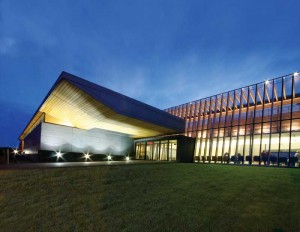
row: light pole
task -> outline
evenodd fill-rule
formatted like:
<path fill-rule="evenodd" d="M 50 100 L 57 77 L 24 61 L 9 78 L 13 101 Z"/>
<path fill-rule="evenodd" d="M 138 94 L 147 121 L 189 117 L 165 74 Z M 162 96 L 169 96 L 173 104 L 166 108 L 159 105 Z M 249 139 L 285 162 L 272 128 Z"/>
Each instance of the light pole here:
<path fill-rule="evenodd" d="M 7 148 L 6 151 L 7 156 L 6 163 L 8 166 L 9 164 L 9 148 Z"/>

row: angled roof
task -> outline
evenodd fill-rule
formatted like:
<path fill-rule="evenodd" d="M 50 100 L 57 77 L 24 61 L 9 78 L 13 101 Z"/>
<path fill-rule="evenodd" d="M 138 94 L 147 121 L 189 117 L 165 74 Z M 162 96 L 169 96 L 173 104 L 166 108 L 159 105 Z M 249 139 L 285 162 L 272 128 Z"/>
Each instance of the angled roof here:
<path fill-rule="evenodd" d="M 85 129 L 92 129 L 96 128 L 109 130 L 128 134 L 135 138 L 139 138 L 157 135 L 175 133 L 180 133 L 184 131 L 184 120 L 151 106 L 121 94 L 83 79 L 63 71 L 20 136 L 20 140 L 23 140 L 30 131 L 41 121 Z"/>

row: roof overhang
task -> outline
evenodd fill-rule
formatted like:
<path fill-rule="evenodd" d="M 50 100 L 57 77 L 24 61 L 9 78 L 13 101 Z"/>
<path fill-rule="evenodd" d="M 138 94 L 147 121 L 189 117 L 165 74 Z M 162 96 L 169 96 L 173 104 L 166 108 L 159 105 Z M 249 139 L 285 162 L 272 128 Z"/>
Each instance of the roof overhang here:
<path fill-rule="evenodd" d="M 93 129 L 97 128 L 127 134 L 134 138 L 140 138 L 160 135 L 174 133 L 180 133 L 184 131 L 184 122 L 183 120 L 168 113 L 138 101 L 118 93 L 82 79 L 73 75 L 63 72 L 58 79 L 42 103 L 25 129 L 20 136 L 21 141 L 42 121 L 50 123 L 74 127 L 87 130 Z"/>

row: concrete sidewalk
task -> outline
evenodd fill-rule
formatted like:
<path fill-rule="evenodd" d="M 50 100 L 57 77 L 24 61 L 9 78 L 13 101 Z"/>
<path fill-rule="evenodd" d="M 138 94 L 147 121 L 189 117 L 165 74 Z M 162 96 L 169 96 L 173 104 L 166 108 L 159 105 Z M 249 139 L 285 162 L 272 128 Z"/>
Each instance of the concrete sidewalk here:
<path fill-rule="evenodd" d="M 0 165 L 0 170 L 3 169 L 31 169 L 50 168 L 55 168 L 76 167 L 86 167 L 101 166 L 114 165 L 118 165 L 149 164 L 164 164 L 173 163 L 175 162 L 161 161 L 153 161 L 135 160 L 131 160 L 129 161 L 100 161 L 96 162 L 92 161 L 84 162 L 65 162 L 45 163 L 21 163 L 15 164 L 15 163 L 7 165 Z"/>

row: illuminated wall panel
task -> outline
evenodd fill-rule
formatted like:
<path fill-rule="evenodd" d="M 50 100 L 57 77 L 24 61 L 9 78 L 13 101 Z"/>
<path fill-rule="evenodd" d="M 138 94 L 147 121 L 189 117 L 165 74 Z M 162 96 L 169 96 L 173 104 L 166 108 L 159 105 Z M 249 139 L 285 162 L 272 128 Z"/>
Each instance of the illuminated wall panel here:
<path fill-rule="evenodd" d="M 295 166 L 295 156 L 300 149 L 300 73 L 295 73 L 284 76 L 227 92 L 170 108 L 165 111 L 169 112 L 186 120 L 186 128 L 185 135 L 196 138 L 196 142 L 194 156 L 195 161 L 211 163 L 238 163 L 262 165 L 284 165 Z M 264 158 L 267 153 L 268 159 Z"/>
<path fill-rule="evenodd" d="M 79 153 L 88 152 L 94 154 L 107 154 L 109 153 L 113 155 L 126 155 L 133 151 L 133 139 L 124 134 L 117 133 L 98 129 L 86 130 L 71 127 L 52 124 L 47 123 L 43 123 L 38 127 L 41 130 L 40 135 L 40 143 L 38 149 L 34 149 L 29 144 L 25 149 L 25 154 L 36 154 L 38 150 L 42 150 L 68 152 L 74 152 Z"/>

